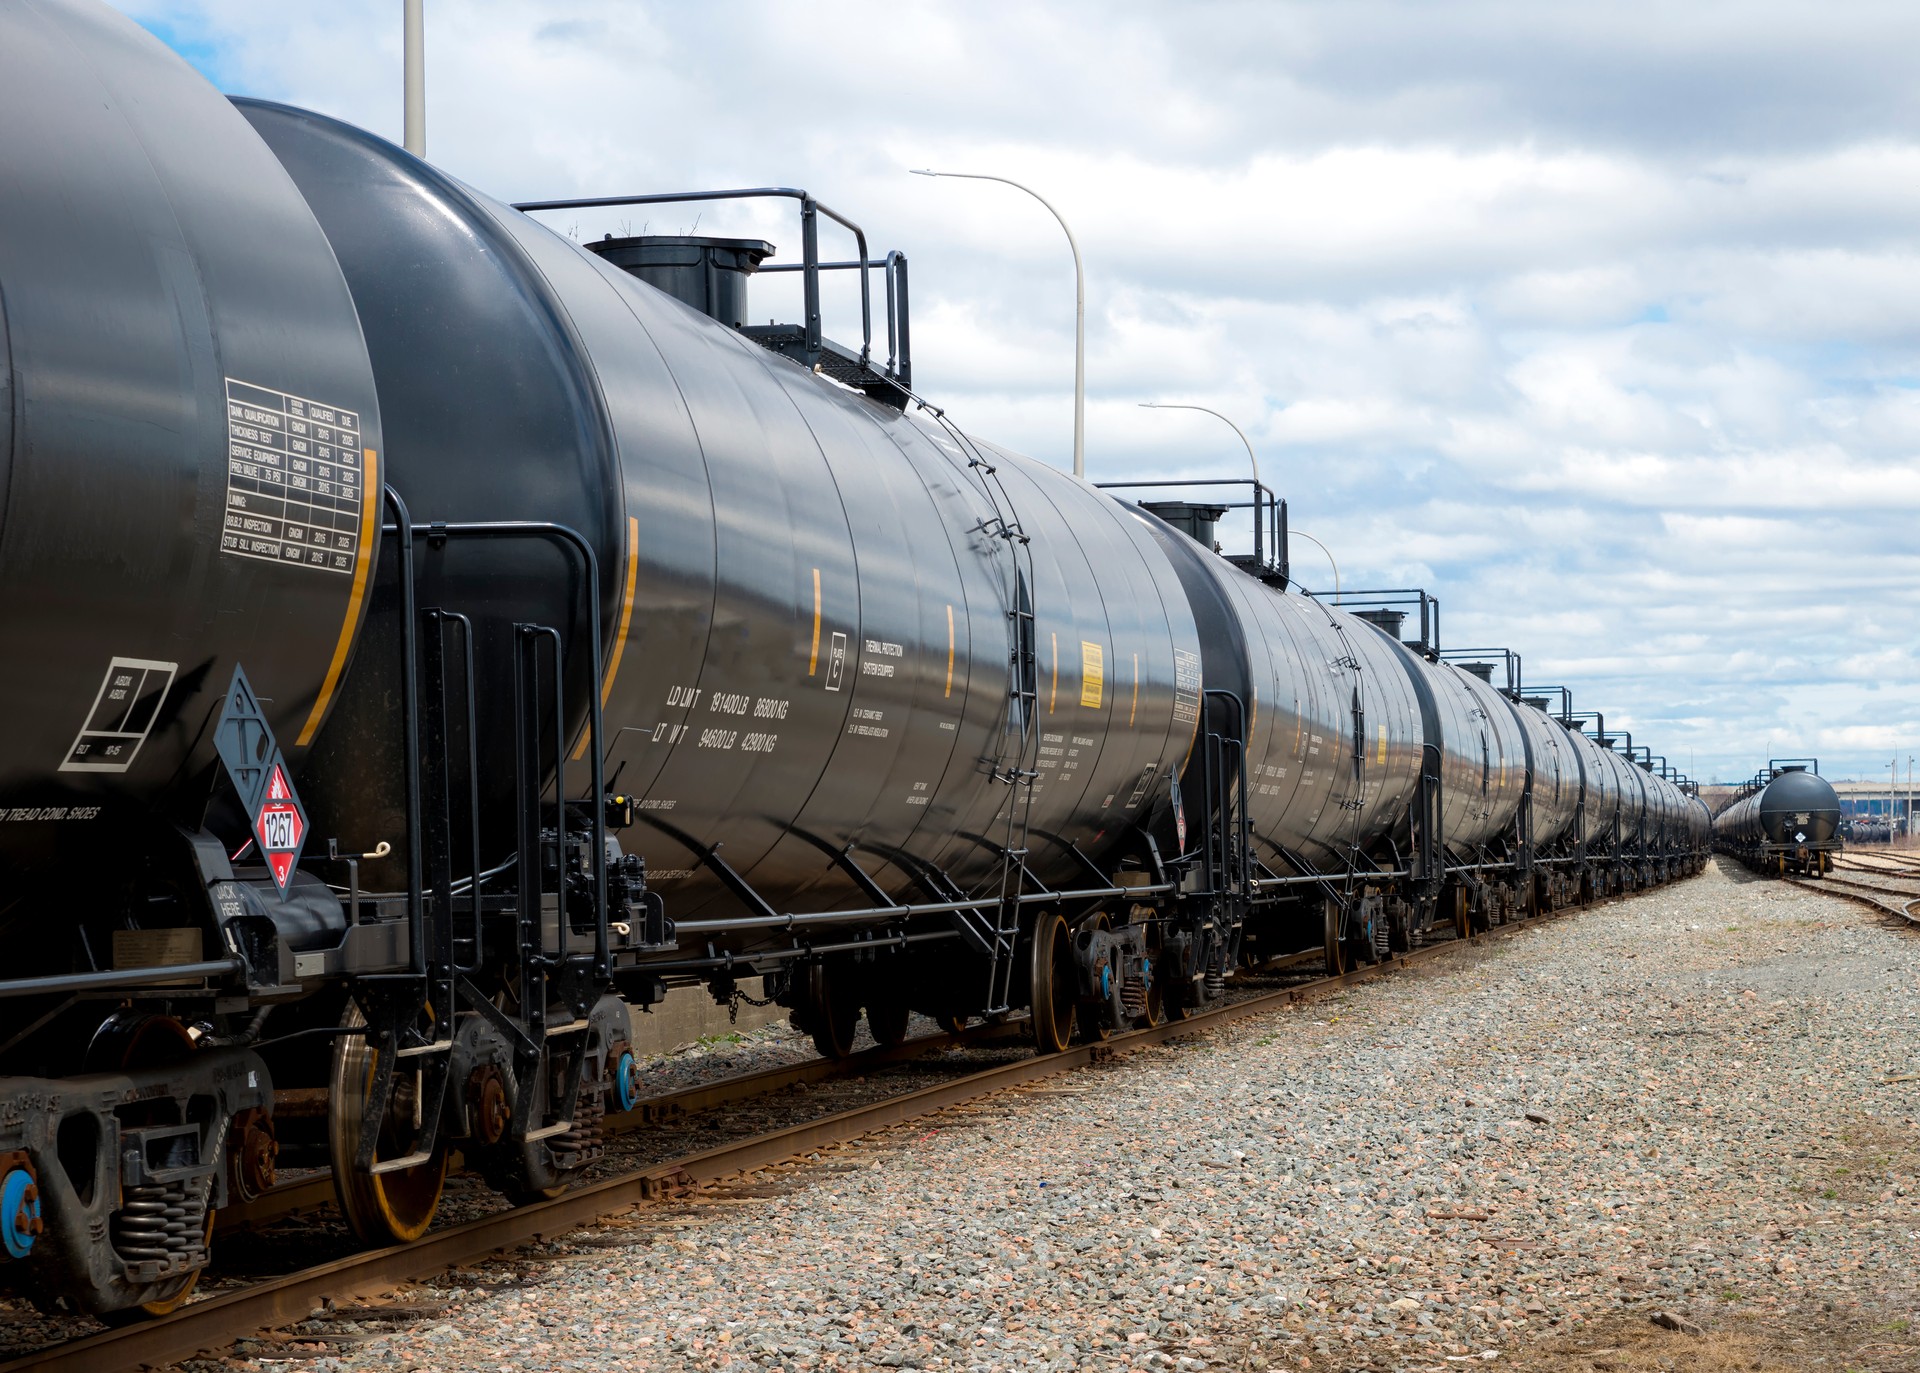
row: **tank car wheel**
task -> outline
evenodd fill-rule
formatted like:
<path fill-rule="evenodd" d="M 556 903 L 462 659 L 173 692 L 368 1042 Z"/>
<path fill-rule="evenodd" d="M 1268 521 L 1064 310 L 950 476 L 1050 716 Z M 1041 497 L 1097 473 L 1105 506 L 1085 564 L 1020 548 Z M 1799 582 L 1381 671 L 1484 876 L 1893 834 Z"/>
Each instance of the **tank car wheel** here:
<path fill-rule="evenodd" d="M 1328 976 L 1342 976 L 1351 969 L 1350 951 L 1342 930 L 1343 921 L 1340 907 L 1332 899 L 1325 899 L 1324 904 L 1324 946 L 1326 971 Z"/>
<path fill-rule="evenodd" d="M 1198 1008 L 1191 999 L 1187 989 L 1192 984 L 1185 983 L 1169 988 L 1163 988 L 1163 1022 L 1184 1022 L 1195 1014 Z"/>
<path fill-rule="evenodd" d="M 360 1241 L 375 1246 L 413 1242 L 426 1232 L 433 1219 L 444 1188 L 448 1159 L 444 1143 L 420 1164 L 382 1174 L 361 1174 L 354 1166 L 367 1099 L 377 1067 L 378 1051 L 364 1036 L 341 1036 L 335 1043 L 329 1093 L 328 1142 L 335 1191 L 343 1215 Z M 375 1152 L 375 1161 L 407 1156 L 416 1142 L 409 1129 L 398 1124 L 409 1117 L 402 1089 L 407 1080 L 398 1074 Z M 350 1002 L 341 1022 L 346 1028 L 365 1025 L 360 1007 Z"/>
<path fill-rule="evenodd" d="M 942 1031 L 950 1035 L 958 1036 L 966 1030 L 968 1021 L 967 1017 L 957 1014 L 945 1014 L 933 1017 L 936 1024 Z"/>
<path fill-rule="evenodd" d="M 1169 1017 L 1168 999 L 1164 985 L 1150 968 L 1145 995 L 1145 1012 L 1133 1021 L 1137 1028 L 1152 1028 L 1165 1023 Z"/>
<path fill-rule="evenodd" d="M 118 1010 L 99 1027 L 84 1053 L 83 1066 L 87 1072 L 137 1071 L 179 1062 L 194 1053 L 193 1039 L 183 1024 L 172 1017 Z M 197 1269 L 180 1278 L 158 1298 L 102 1315 L 99 1319 L 111 1326 L 121 1326 L 172 1313 L 187 1301 L 195 1289 L 201 1270 Z M 205 1245 L 210 1250 L 215 1216 L 210 1206 L 205 1217 Z M 124 1122 L 131 1125 L 172 1123 L 168 1119 L 146 1120 L 132 1118 Z"/>
<path fill-rule="evenodd" d="M 843 1059 L 851 1055 L 859 1022 L 859 1005 L 848 993 L 845 977 L 835 966 L 825 961 L 817 961 L 809 968 L 807 985 L 808 1005 L 806 1022 L 817 1051 L 825 1058 Z"/>
<path fill-rule="evenodd" d="M 1077 980 L 1073 964 L 1071 941 L 1065 919 L 1057 912 L 1043 912 L 1037 920 L 1032 939 L 1030 1030 L 1037 1052 L 1046 1054 L 1064 1051 L 1071 1041 L 1077 1000 Z"/>
<path fill-rule="evenodd" d="M 1076 1038 L 1083 1043 L 1102 1043 L 1110 1039 L 1113 1031 L 1106 1021 L 1102 1004 L 1097 1001 L 1080 1001 L 1076 1011 L 1077 1029 Z M 1096 914 L 1081 925 L 1082 930 L 1105 930 L 1109 928 L 1108 917 L 1103 914 Z"/>
<path fill-rule="evenodd" d="M 871 994 L 865 1010 L 868 1029 L 877 1045 L 891 1047 L 904 1042 L 908 1034 L 911 1011 L 905 999 L 896 992 L 890 990 Z"/>
<path fill-rule="evenodd" d="M 1187 1012 L 1174 1006 L 1175 997 L 1170 994 L 1164 971 L 1170 964 L 1159 938 L 1150 930 L 1148 936 L 1148 956 L 1146 970 L 1145 1012 L 1132 1023 L 1139 1028 L 1152 1028 L 1165 1023 L 1174 1016 L 1184 1018 Z"/>

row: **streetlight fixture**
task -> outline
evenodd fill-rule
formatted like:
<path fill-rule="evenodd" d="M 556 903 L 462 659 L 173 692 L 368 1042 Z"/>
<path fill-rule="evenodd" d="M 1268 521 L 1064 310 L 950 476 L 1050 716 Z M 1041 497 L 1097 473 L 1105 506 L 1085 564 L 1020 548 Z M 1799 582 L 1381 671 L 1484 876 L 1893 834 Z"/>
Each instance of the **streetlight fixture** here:
<path fill-rule="evenodd" d="M 1196 411 L 1211 415 L 1225 423 L 1235 432 L 1247 450 L 1253 477 L 1256 483 L 1264 486 L 1255 452 L 1248 437 L 1240 427 L 1224 414 L 1206 407 L 1190 404 L 1149 402 L 1140 404 L 1140 408 L 1175 409 Z M 1336 560 L 1326 545 L 1313 536 L 1290 526 L 1287 531 L 1288 535 L 1301 537 L 1318 547 L 1328 559 L 1333 572 L 1335 597 L 1340 594 L 1340 576 Z"/>
<path fill-rule="evenodd" d="M 1307 539 L 1317 547 L 1327 556 L 1333 572 L 1334 582 L 1334 592 L 1337 603 L 1340 592 L 1340 576 L 1336 561 L 1327 546 L 1313 536 L 1291 526 L 1288 531 L 1290 538 L 1295 536 Z"/>
<path fill-rule="evenodd" d="M 926 169 L 911 169 L 913 175 L 994 181 L 1019 189 L 1040 202 L 1057 221 L 1065 233 L 1073 256 L 1076 278 L 1075 394 L 1074 405 L 1073 474 L 1084 480 L 1084 278 L 1080 250 L 1070 227 L 1054 206 L 1032 188 L 1011 179 L 995 175 L 945 172 Z"/>
<path fill-rule="evenodd" d="M 1174 409 L 1196 411 L 1211 415 L 1225 423 L 1235 432 L 1247 450 L 1254 480 L 1261 483 L 1261 478 L 1256 455 L 1247 436 L 1237 424 L 1223 414 L 1209 408 L 1191 404 L 1150 402 L 1140 404 L 1140 408 Z"/>
<path fill-rule="evenodd" d="M 1261 545 L 1262 493 L 1273 500 L 1271 491 L 1264 484 L 1255 452 L 1247 435 L 1236 423 L 1222 413 L 1207 407 L 1184 403 L 1143 402 L 1138 404 L 1143 408 L 1195 411 L 1213 416 L 1229 426 L 1240 440 L 1247 451 L 1255 489 L 1253 507 L 1255 526 L 1255 553 L 1259 555 Z M 1276 550 L 1284 565 L 1287 556 L 1284 533 L 1277 533 L 1281 546 Z M 1336 567 L 1336 587 L 1338 578 Z"/>

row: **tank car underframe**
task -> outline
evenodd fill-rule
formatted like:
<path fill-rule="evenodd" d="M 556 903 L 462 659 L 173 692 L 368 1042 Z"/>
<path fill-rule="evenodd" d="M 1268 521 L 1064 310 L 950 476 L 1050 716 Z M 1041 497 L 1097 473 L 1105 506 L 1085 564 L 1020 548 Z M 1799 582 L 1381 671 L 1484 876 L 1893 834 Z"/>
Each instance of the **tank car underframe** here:
<path fill-rule="evenodd" d="M 1336 971 L 1410 947 L 1440 926 L 1465 935 L 1512 919 L 1637 890 L 1702 871 L 1707 854 L 1675 833 L 1621 839 L 1617 824 L 1591 842 L 1582 842 L 1584 795 L 1566 832 L 1542 851 L 1531 845 L 1531 797 L 1526 797 L 1506 835 L 1463 851 L 1439 847 L 1438 858 L 1422 839 L 1423 799 L 1416 793 L 1406 831 L 1414 837 L 1412 853 L 1392 852 L 1391 866 L 1356 864 L 1346 871 L 1317 871 L 1302 858 L 1268 843 L 1290 873 L 1283 875 L 1261 864 L 1253 886 L 1251 929 L 1260 936 L 1274 923 L 1300 932 L 1323 921 L 1328 966 Z M 1313 889 L 1307 901 L 1297 895 L 1301 889 Z"/>
<path fill-rule="evenodd" d="M 1187 852 L 1165 857 L 1149 829 L 1134 827 L 1111 873 L 1071 843 L 1064 847 L 1085 878 L 1084 885 L 1055 889 L 1039 879 L 1027 861 L 1029 836 L 1019 825 L 1000 848 L 1008 869 L 999 894 L 967 897 L 949 876 L 923 863 L 905 863 L 926 901 L 897 903 L 860 867 L 851 850 L 829 851 L 875 904 L 865 908 L 779 913 L 716 853 L 684 836 L 751 915 L 679 922 L 678 937 L 736 938 L 782 932 L 793 939 L 788 947 L 737 955 L 710 941 L 703 956 L 648 961 L 634 979 L 703 980 L 721 1005 L 735 1001 L 740 979 L 759 976 L 826 1054 L 847 1053 L 857 1014 L 864 1008 L 877 1039 L 887 1042 L 887 1026 L 900 1022 L 901 977 L 898 963 L 941 944 L 947 967 L 919 969 L 909 1007 L 946 1022 L 996 1016 L 1061 998 L 1050 990 L 1056 977 L 1077 989 L 1051 1029 L 1035 1016 L 1034 1033 L 1042 1050 L 1063 1048 L 1059 1026 L 1075 1019 L 1086 1033 L 1103 1034 L 1219 999 L 1239 960 L 1241 932 L 1252 902 L 1253 863 L 1244 833 L 1245 791 L 1239 739 L 1245 712 L 1232 692 L 1208 691 L 1205 698 L 1229 728 L 1204 727 L 1196 744 L 1201 813 L 1208 816 Z M 1056 954 L 1035 936 L 1057 917 L 1066 927 L 1070 973 L 1055 971 Z M 1032 784 L 1032 773 L 1009 769 L 998 780 L 1014 789 Z M 810 942 L 805 931 L 817 927 L 837 932 L 831 943 Z M 646 823 L 668 830 L 668 823 L 648 814 Z M 658 993 L 622 982 L 649 999 Z"/>
<path fill-rule="evenodd" d="M 1790 874 L 1818 877 L 1832 871 L 1834 855 L 1844 850 L 1844 841 L 1836 835 L 1832 839 L 1777 843 L 1763 840 L 1757 843 L 1725 838 L 1716 838 L 1715 849 L 1734 857 L 1753 870 L 1768 876 L 1783 876 Z"/>

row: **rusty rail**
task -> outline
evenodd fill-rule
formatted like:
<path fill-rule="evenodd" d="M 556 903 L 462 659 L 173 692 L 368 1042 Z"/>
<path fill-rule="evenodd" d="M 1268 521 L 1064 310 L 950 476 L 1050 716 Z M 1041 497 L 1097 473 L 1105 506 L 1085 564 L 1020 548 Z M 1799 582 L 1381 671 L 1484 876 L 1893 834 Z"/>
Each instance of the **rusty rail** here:
<path fill-rule="evenodd" d="M 1792 877 L 1787 879 L 1798 887 L 1858 903 L 1880 911 L 1901 917 L 1911 924 L 1920 925 L 1920 917 L 1913 909 L 1920 901 L 1920 895 L 1828 875 L 1818 879 Z M 1880 873 L 1884 876 L 1898 876 L 1892 873 Z"/>

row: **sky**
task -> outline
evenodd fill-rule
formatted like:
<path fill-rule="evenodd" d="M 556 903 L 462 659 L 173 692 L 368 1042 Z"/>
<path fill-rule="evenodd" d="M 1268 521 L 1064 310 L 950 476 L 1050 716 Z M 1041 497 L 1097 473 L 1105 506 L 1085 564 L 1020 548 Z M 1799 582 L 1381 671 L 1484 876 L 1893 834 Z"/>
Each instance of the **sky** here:
<path fill-rule="evenodd" d="M 1066 237 L 1040 204 L 1005 185 L 909 176 L 912 167 L 990 173 L 1023 181 L 1051 201 L 1079 238 L 1086 275 L 1086 465 L 1092 481 L 1245 476 L 1246 450 L 1208 415 L 1140 409 L 1149 400 L 1209 406 L 1242 427 L 1297 527 L 1329 548 L 1344 588 L 1422 586 L 1441 600 L 1446 646 L 1510 646 L 1535 684 L 1554 683 L 1701 781 L 1743 778 L 1771 757 L 1818 756 L 1828 777 L 1882 778 L 1920 752 L 1920 547 L 1920 82 L 1920 7 L 1907 3 L 1258 3 L 675 3 L 635 0 L 426 0 L 428 159 L 506 200 L 764 185 L 802 186 L 911 259 L 915 387 L 971 431 L 1064 467 L 1071 462 L 1074 283 Z M 400 0 L 118 0 L 224 90 L 306 105 L 398 140 L 402 118 Z M 711 207 L 550 217 L 563 233 L 699 232 L 765 237 L 796 259 L 799 227 L 788 211 Z M 1317 592 L 1334 586 L 1328 557 L 1296 540 L 1294 573 Z M 858 337 L 858 304 L 843 292 L 828 298 L 827 334 Z"/>

